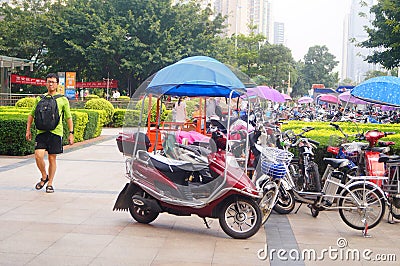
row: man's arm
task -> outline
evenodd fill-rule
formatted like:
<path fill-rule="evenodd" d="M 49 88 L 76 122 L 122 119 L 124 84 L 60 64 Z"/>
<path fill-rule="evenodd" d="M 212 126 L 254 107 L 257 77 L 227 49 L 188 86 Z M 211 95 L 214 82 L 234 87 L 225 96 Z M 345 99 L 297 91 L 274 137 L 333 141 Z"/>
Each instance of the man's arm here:
<path fill-rule="evenodd" d="M 74 143 L 74 134 L 70 132 L 74 132 L 73 131 L 73 122 L 72 118 L 73 117 L 69 118 L 66 120 L 69 130 L 70 133 L 69 134 L 68 138 L 70 146 L 71 145 Z"/>
<path fill-rule="evenodd" d="M 26 130 L 26 139 L 27 141 L 31 141 L 32 140 L 31 127 L 33 121 L 33 117 L 30 113 L 28 116 Z"/>

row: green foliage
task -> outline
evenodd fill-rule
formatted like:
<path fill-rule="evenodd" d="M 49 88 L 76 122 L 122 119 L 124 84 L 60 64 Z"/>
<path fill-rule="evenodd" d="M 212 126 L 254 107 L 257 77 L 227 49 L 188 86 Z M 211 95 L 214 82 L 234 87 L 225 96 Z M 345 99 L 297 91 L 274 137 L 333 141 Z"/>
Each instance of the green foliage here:
<path fill-rule="evenodd" d="M 286 47 L 282 45 L 270 45 L 268 43 L 260 47 L 258 63 L 259 65 L 259 74 L 264 75 L 266 80 L 262 83 L 257 84 L 263 84 L 268 85 L 276 89 L 286 89 L 288 85 L 289 74 L 290 72 L 290 84 L 294 84 L 297 79 L 296 63 L 293 58 L 290 50 Z"/>
<path fill-rule="evenodd" d="M 34 153 L 34 139 L 36 135 L 36 131 L 32 128 L 32 141 L 30 142 L 26 141 L 25 136 L 26 128 L 27 114 L 12 114 L 0 113 L 0 155 L 7 155 L 20 156 Z"/>
<path fill-rule="evenodd" d="M 85 105 L 85 109 L 104 110 L 106 113 L 105 121 L 101 121 L 104 122 L 103 125 L 107 125 L 112 121 L 112 117 L 114 112 L 114 108 L 112 104 L 108 101 L 104 99 L 94 99 L 87 101 Z"/>
<path fill-rule="evenodd" d="M 73 111 L 71 112 L 74 126 L 74 141 L 76 142 L 80 142 L 84 140 L 84 135 L 86 126 L 88 122 L 88 116 L 86 113 L 82 112 L 77 112 Z M 63 121 L 63 144 L 66 145 L 68 144 L 69 129 L 67 125 L 65 118 Z"/>
<path fill-rule="evenodd" d="M 101 134 L 102 126 L 102 124 L 100 120 L 100 113 L 106 113 L 103 111 L 94 110 L 82 109 L 77 109 L 73 111 L 86 113 L 88 117 L 88 122 L 85 127 L 84 132 L 83 139 L 86 140 L 91 139 L 97 137 Z"/>
<path fill-rule="evenodd" d="M 282 131 L 292 129 L 296 133 L 300 133 L 302 128 L 308 126 L 314 127 L 316 129 L 303 134 L 307 137 L 319 142 L 320 144 L 315 151 L 315 162 L 318 164 L 321 175 L 326 168 L 326 164 L 322 159 L 326 157 L 331 158 L 334 156 L 327 152 L 327 148 L 331 143 L 332 139 L 336 139 L 344 136 L 329 125 L 329 122 L 314 122 L 292 121 L 287 121 L 289 122 L 282 125 Z M 369 130 L 376 129 L 386 132 L 392 131 L 398 134 L 388 136 L 381 140 L 393 141 L 397 144 L 391 147 L 391 154 L 400 154 L 400 124 L 364 124 L 344 122 L 338 123 L 345 133 L 350 135 L 360 133 L 364 133 Z M 354 138 L 353 137 L 348 140 L 353 142 Z M 296 150 L 291 150 L 295 153 L 296 153 Z"/>
<path fill-rule="evenodd" d="M 338 79 L 338 72 L 333 72 L 334 68 L 338 65 L 338 61 L 335 60 L 335 56 L 333 54 L 329 53 L 328 49 L 325 45 L 321 46 L 317 45 L 316 46 L 310 47 L 307 54 L 304 57 L 304 64 L 300 65 L 299 74 L 301 77 L 293 87 L 293 90 L 296 91 L 307 92 L 307 90 L 311 89 L 312 85 L 316 83 L 325 85 L 325 87 L 333 87 L 337 85 Z M 296 95 L 301 95 L 301 93 L 297 92 Z"/>
<path fill-rule="evenodd" d="M 36 100 L 34 97 L 26 97 L 21 99 L 16 102 L 15 107 L 22 108 L 33 108 L 34 105 Z"/>
<path fill-rule="evenodd" d="M 368 39 L 360 43 L 362 47 L 370 48 L 374 48 L 372 54 L 367 56 L 367 60 L 369 63 L 380 64 L 386 68 L 389 69 L 400 66 L 400 40 L 398 37 L 400 33 L 400 2 L 397 0 L 379 0 L 377 4 L 372 7 L 370 11 L 373 15 L 372 27 L 366 29 L 368 35 Z"/>
<path fill-rule="evenodd" d="M 121 96 L 116 100 L 119 101 L 129 101 L 130 99 L 130 97 L 128 96 Z"/>
<path fill-rule="evenodd" d="M 125 109 L 116 109 L 114 113 L 111 126 L 114 127 L 122 127 L 124 124 L 124 122 L 126 111 Z"/>
<path fill-rule="evenodd" d="M 150 118 L 150 122 L 158 122 L 156 121 L 157 115 L 157 99 L 153 98 L 152 99 L 151 103 Z M 147 121 L 147 114 L 148 114 L 147 110 L 149 110 L 149 98 L 146 98 L 145 101 L 143 109 L 144 112 L 142 121 L 146 123 L 145 121 Z M 165 121 L 165 120 L 168 115 L 166 107 L 164 103 L 161 106 L 161 112 L 160 121 Z M 136 105 L 134 110 L 140 111 L 141 110 L 143 101 L 141 99 Z M 136 118 L 139 119 L 139 117 Z"/>
<path fill-rule="evenodd" d="M 97 95 L 93 94 L 89 94 L 89 95 L 84 96 L 85 101 L 86 100 L 98 99 L 101 98 Z"/>
<path fill-rule="evenodd" d="M 56 72 L 62 69 L 77 71 L 77 80 L 100 80 L 106 77 L 118 80 L 121 88 L 137 88 L 145 79 L 156 71 L 184 57 L 195 55 L 209 55 L 213 57 L 225 58 L 223 52 L 225 48 L 221 43 L 221 35 L 225 21 L 221 15 L 214 15 L 210 8 L 203 9 L 196 1 L 181 1 L 176 5 L 172 5 L 170 0 L 145 1 L 139 0 L 126 1 L 114 0 L 105 1 L 101 0 L 47 1 L 37 1 L 23 0 L 12 6 L 5 5 L 0 11 L 1 22 L 0 27 L 0 54 L 22 58 L 34 58 L 34 72 L 32 76 L 43 77 L 46 72 Z"/>

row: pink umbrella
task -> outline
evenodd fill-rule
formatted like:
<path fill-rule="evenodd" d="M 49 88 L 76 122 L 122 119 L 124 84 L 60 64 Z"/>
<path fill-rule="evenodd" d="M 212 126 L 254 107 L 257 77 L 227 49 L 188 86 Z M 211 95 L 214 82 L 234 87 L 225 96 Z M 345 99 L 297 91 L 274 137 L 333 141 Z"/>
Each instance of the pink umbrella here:
<path fill-rule="evenodd" d="M 301 104 L 312 103 L 314 101 L 313 98 L 312 98 L 308 96 L 304 96 L 300 98 L 296 101 Z"/>
<path fill-rule="evenodd" d="M 282 93 L 282 94 L 285 99 L 285 100 L 289 100 L 289 101 L 293 99 L 287 94 Z"/>
<path fill-rule="evenodd" d="M 249 97 L 253 96 L 257 96 L 261 98 L 275 102 L 285 102 L 285 99 L 283 95 L 278 91 L 274 89 L 267 86 L 258 86 L 256 87 L 247 89 L 247 94 Z"/>
<path fill-rule="evenodd" d="M 382 111 L 393 111 L 398 109 L 398 107 L 389 106 L 385 105 L 382 105 L 381 108 Z"/>
<path fill-rule="evenodd" d="M 318 96 L 318 99 L 321 101 L 334 104 L 339 104 L 341 103 L 339 99 L 334 95 L 330 94 L 322 94 Z"/>
<path fill-rule="evenodd" d="M 356 104 L 367 104 L 368 102 L 362 100 L 355 97 L 350 94 L 350 91 L 345 91 L 339 95 L 339 99 L 345 102 Z"/>

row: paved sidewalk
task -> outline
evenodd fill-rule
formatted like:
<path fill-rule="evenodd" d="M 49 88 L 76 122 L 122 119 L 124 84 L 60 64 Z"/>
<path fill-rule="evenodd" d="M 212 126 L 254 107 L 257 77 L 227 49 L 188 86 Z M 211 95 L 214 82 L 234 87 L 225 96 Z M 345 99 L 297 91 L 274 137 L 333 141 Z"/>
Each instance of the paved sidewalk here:
<path fill-rule="evenodd" d="M 44 190 L 36 191 L 34 186 L 40 177 L 33 158 L 18 158 L 0 157 L 0 265 L 184 265 L 266 265 L 266 261 L 258 260 L 257 251 L 263 248 L 265 243 L 265 232 L 262 230 L 249 240 L 236 240 L 229 237 L 223 232 L 216 219 L 211 224 L 211 229 L 207 229 L 200 218 L 196 216 L 184 217 L 162 214 L 150 225 L 135 223 L 128 212 L 113 212 L 112 208 L 119 192 L 126 183 L 124 159 L 117 147 L 115 139 L 118 129 L 103 129 L 103 141 L 84 147 L 70 149 L 58 157 L 58 167 L 54 183 L 55 194 L 47 194 Z"/>
<path fill-rule="evenodd" d="M 76 144 L 58 157 L 58 168 L 54 182 L 55 194 L 48 194 L 43 190 L 37 191 L 33 188 L 40 178 L 33 157 L 0 157 L 0 265 L 208 265 L 321 265 L 333 265 L 338 263 L 346 265 L 377 265 L 376 261 L 336 259 L 325 254 L 323 260 L 316 261 L 310 260 L 301 261 L 291 259 L 297 250 L 300 254 L 305 249 L 316 250 L 318 256 L 323 249 L 335 248 L 342 252 L 352 249 L 364 250 L 371 249 L 374 254 L 396 254 L 397 262 L 381 262 L 382 265 L 397 265 L 400 260 L 400 247 L 398 243 L 400 224 L 388 225 L 386 218 L 375 228 L 370 231 L 372 238 L 363 238 L 360 232 L 350 228 L 342 222 L 337 211 L 321 212 L 317 218 L 312 218 L 307 207 L 303 206 L 297 214 L 281 215 L 273 214 L 264 229 L 248 240 L 236 240 L 229 237 L 221 230 L 217 220 L 211 220 L 211 229 L 207 229 L 200 218 L 196 216 L 184 217 L 162 214 L 150 225 L 137 224 L 127 212 L 113 212 L 112 208 L 119 192 L 127 181 L 125 174 L 124 158 L 118 150 L 115 138 L 120 129 L 109 129 L 105 128 L 100 140 L 86 144 Z M 259 258 L 259 251 L 264 249 L 268 242 L 268 253 L 273 255 L 272 260 Z M 336 241 L 340 238 L 348 243 L 347 247 L 339 248 Z M 282 249 L 287 252 L 279 257 L 274 250 Z"/>

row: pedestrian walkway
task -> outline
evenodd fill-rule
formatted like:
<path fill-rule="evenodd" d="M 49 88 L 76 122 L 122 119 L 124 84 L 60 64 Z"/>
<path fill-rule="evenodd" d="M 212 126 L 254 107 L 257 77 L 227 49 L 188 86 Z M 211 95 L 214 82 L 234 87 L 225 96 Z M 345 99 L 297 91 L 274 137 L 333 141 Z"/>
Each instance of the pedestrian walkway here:
<path fill-rule="evenodd" d="M 150 226 L 136 223 L 127 212 L 112 212 L 116 196 L 126 183 L 124 159 L 117 147 L 115 138 L 120 129 L 105 128 L 100 139 L 86 143 L 75 144 L 58 157 L 58 167 L 54 183 L 55 193 L 51 194 L 35 190 L 34 186 L 40 177 L 33 157 L 0 157 L 0 265 L 177 265 L 320 265 L 321 261 L 291 259 L 289 254 L 306 249 L 314 249 L 318 252 L 331 247 L 342 250 L 347 248 L 363 250 L 369 248 L 376 254 L 396 254 L 400 260 L 400 247 L 397 240 L 399 236 L 399 224 L 390 225 L 385 220 L 375 229 L 371 229 L 372 238 L 363 238 L 360 232 L 350 228 L 342 222 L 337 212 L 321 212 L 317 218 L 312 218 L 307 207 L 302 207 L 298 214 L 281 215 L 273 214 L 263 229 L 250 239 L 238 240 L 228 237 L 221 229 L 217 220 L 212 220 L 209 230 L 198 216 L 182 217 L 162 213 Z M 339 263 L 347 265 L 373 265 L 377 262 L 331 259 L 326 255 L 323 260 L 324 265 L 333 265 Z M 343 248 L 338 248 L 337 241 L 340 237 L 349 244 Z M 279 257 L 276 252 L 280 249 L 287 252 Z M 395 265 L 399 263 L 392 262 L 384 264 Z M 271 260 L 265 255 L 272 255 Z"/>

